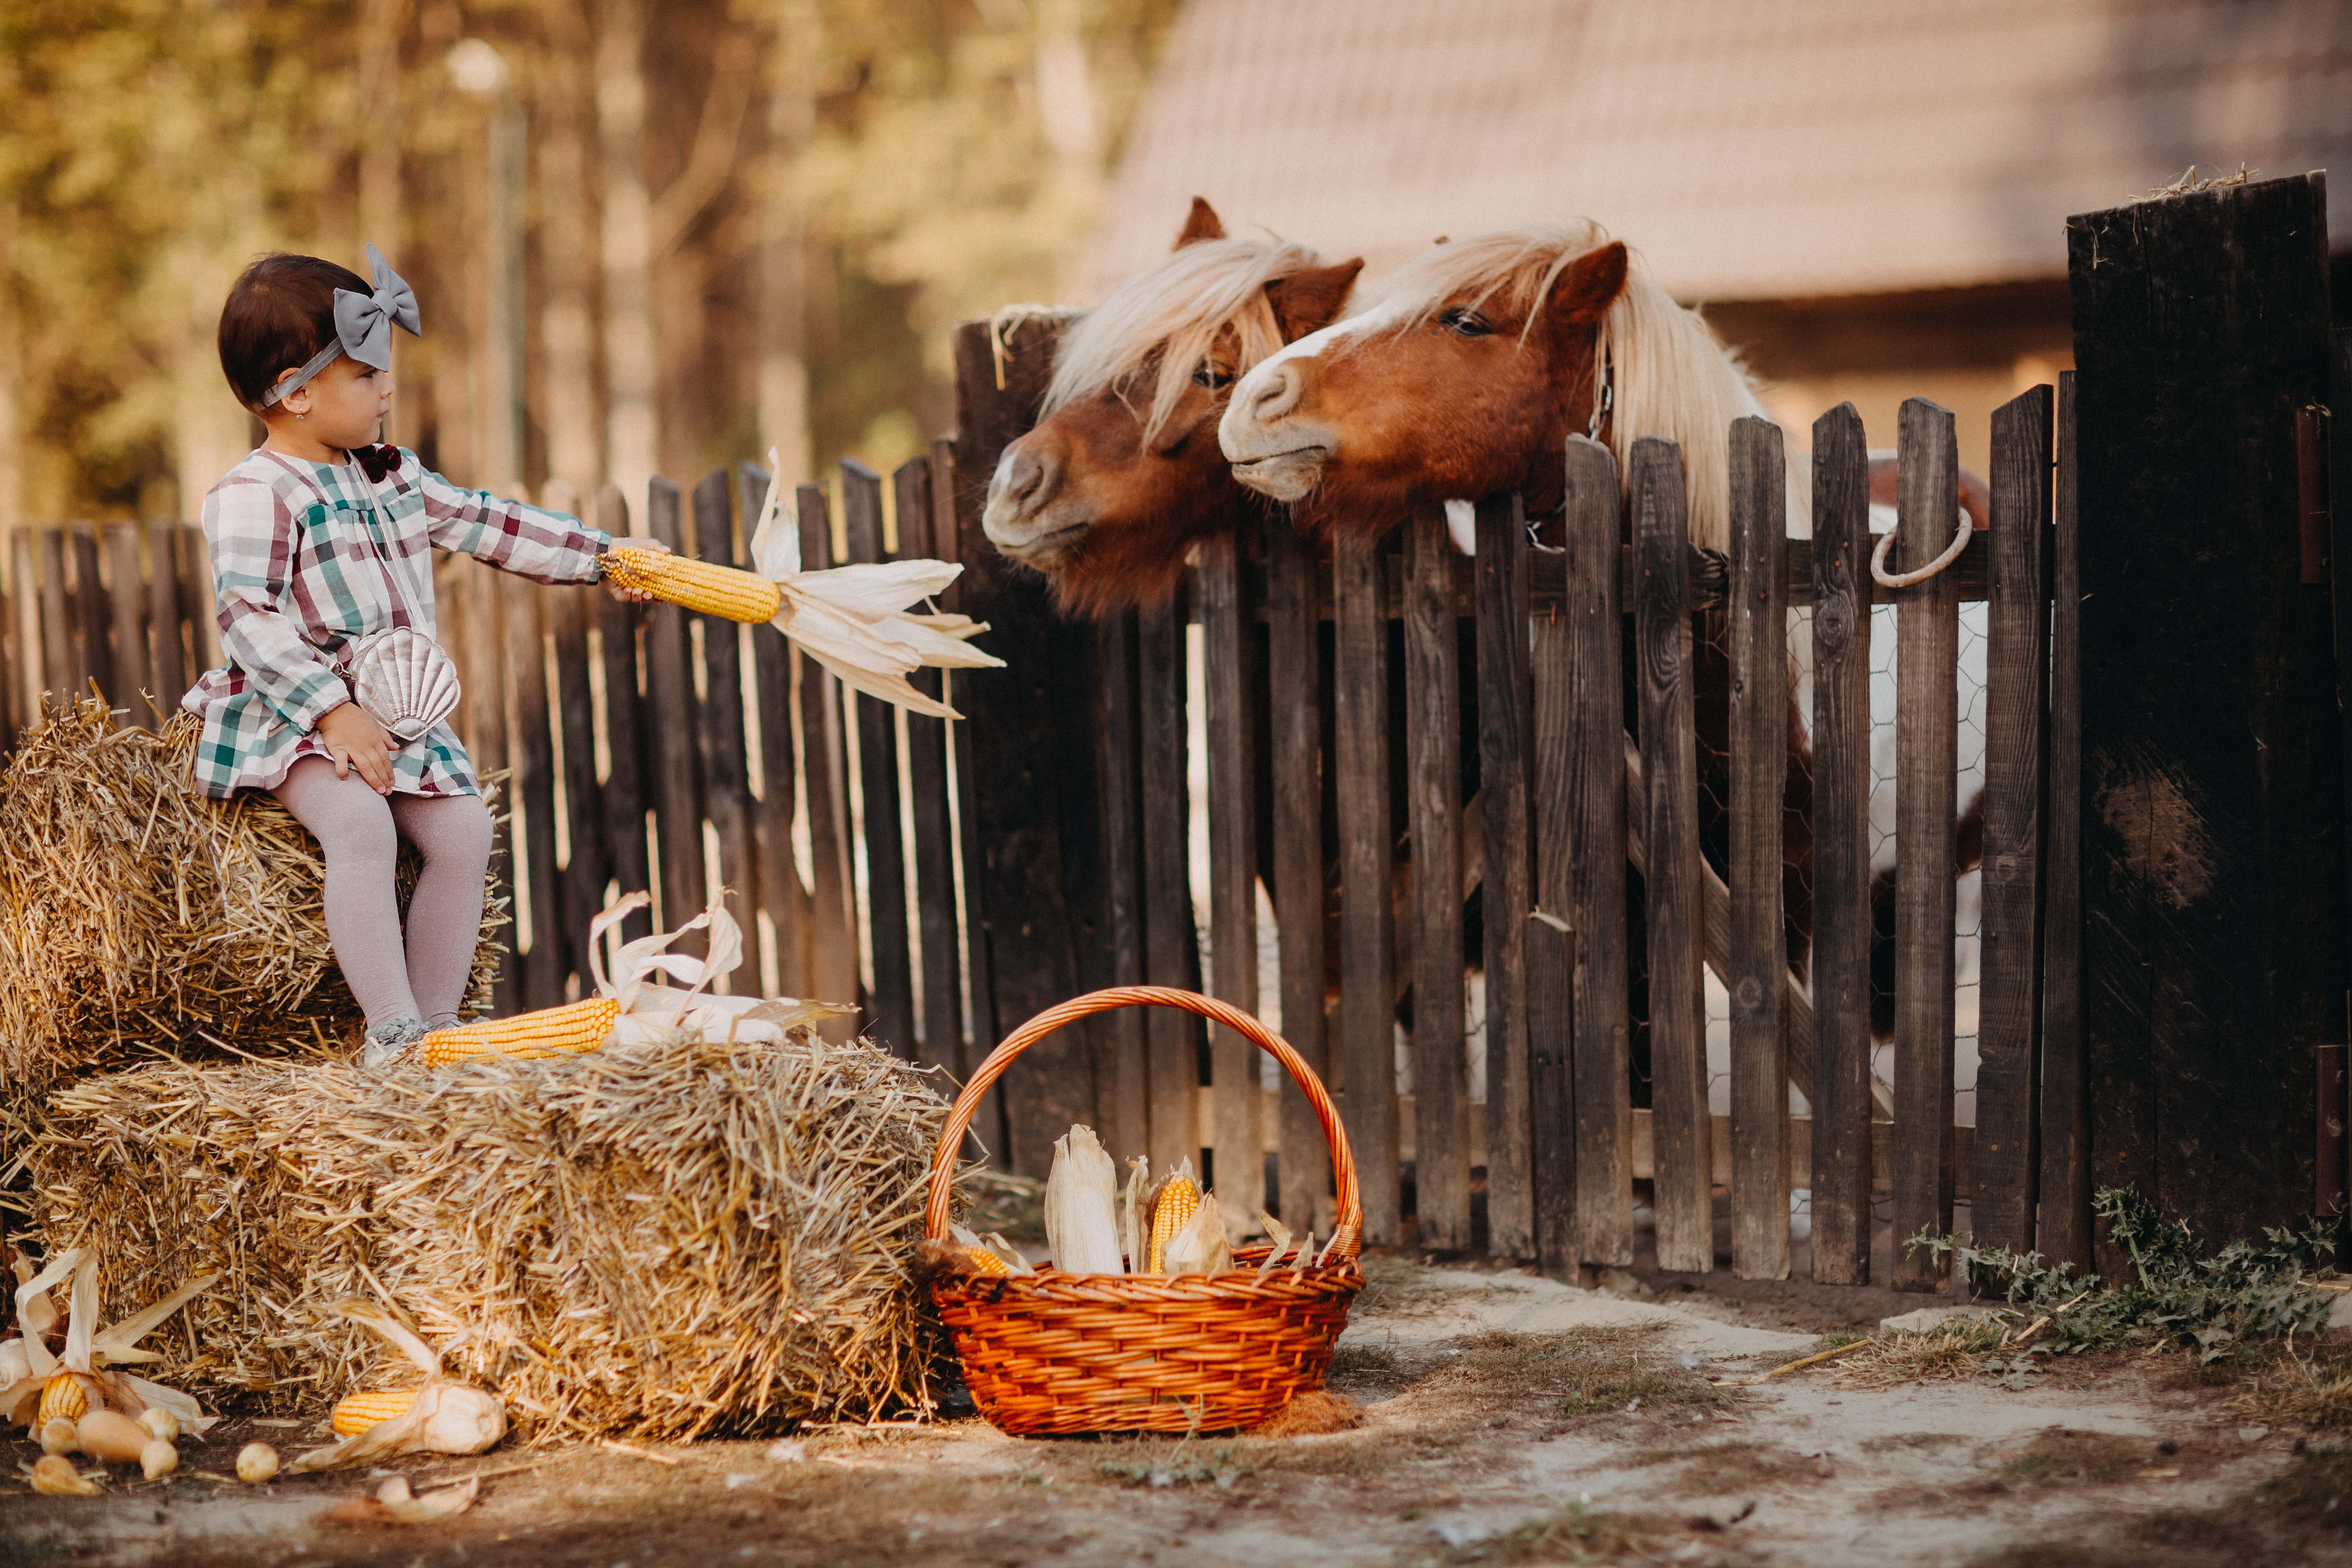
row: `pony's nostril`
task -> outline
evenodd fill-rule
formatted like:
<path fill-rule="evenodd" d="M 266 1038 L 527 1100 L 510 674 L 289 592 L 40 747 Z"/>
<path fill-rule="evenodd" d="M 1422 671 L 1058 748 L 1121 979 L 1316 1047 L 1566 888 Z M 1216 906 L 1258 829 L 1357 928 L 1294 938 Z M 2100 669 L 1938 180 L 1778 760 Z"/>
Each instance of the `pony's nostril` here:
<path fill-rule="evenodd" d="M 1029 447 L 1012 450 L 1003 479 L 1003 496 L 1017 516 L 1030 511 L 1050 500 L 1058 480 L 1058 467 L 1050 457 Z"/>
<path fill-rule="evenodd" d="M 1270 367 L 1254 398 L 1251 409 L 1252 416 L 1262 423 L 1281 417 L 1294 407 L 1298 400 L 1300 378 L 1292 364 L 1284 363 Z"/>

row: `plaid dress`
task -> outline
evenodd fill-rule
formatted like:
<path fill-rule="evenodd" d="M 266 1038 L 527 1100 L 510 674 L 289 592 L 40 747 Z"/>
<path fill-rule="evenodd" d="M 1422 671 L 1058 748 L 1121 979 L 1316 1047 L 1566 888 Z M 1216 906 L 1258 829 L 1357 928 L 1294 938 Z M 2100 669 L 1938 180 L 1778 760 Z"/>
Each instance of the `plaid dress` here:
<path fill-rule="evenodd" d="M 403 448 L 398 468 L 373 487 L 357 465 L 316 464 L 257 448 L 212 488 L 203 505 L 226 668 L 206 672 L 182 701 L 205 721 L 194 759 L 194 782 L 205 795 L 223 799 L 246 787 L 275 788 L 300 757 L 330 754 L 316 725 L 351 695 L 336 662 L 348 643 L 378 631 L 411 625 L 431 636 L 436 629 L 430 547 L 469 553 L 504 570 L 549 584 L 597 580 L 608 536 L 567 516 L 456 487 Z M 469 757 L 444 721 L 392 752 L 394 790 L 425 796 L 479 793 Z"/>

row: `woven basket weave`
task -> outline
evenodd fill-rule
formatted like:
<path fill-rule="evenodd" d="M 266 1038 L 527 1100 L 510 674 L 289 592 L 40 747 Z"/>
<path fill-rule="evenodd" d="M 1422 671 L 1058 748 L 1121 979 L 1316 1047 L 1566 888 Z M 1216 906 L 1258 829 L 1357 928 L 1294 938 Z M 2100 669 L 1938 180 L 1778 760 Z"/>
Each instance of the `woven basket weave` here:
<path fill-rule="evenodd" d="M 1293 1274 L 1286 1265 L 1261 1279 L 1251 1267 L 1199 1276 L 1063 1274 L 1046 1266 L 1027 1276 L 940 1275 L 931 1291 L 961 1359 L 964 1377 L 981 1414 L 1012 1435 L 1214 1431 L 1253 1427 L 1273 1417 L 1297 1394 L 1321 1387 L 1350 1304 L 1364 1282 L 1357 1265 L 1362 1219 L 1356 1172 L 1338 1112 L 1319 1079 L 1288 1044 L 1253 1016 L 1211 998 L 1163 986 L 1128 986 L 1094 992 L 1042 1013 L 1008 1037 L 977 1070 L 950 1111 L 935 1155 L 925 1221 L 928 1238 L 945 1238 L 956 1156 L 972 1116 L 991 1086 L 1024 1050 L 1064 1025 L 1130 1005 L 1179 1007 L 1226 1026 L 1276 1057 L 1313 1106 L 1329 1144 L 1337 1185 L 1338 1225 L 1324 1264 Z M 1236 1254 L 1239 1266 L 1260 1262 L 1267 1250 L 1257 1247 Z"/>

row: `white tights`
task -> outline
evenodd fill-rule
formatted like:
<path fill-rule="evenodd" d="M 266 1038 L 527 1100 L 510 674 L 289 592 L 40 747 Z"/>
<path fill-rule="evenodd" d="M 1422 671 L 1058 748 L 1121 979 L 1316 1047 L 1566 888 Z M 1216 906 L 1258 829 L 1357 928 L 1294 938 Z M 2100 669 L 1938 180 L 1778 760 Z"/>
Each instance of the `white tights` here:
<path fill-rule="evenodd" d="M 273 793 L 320 843 L 326 859 L 324 910 L 332 947 L 350 990 L 372 1027 L 408 1015 L 436 1027 L 456 1022 L 465 994 L 480 926 L 485 875 L 492 845 L 493 820 L 479 796 L 380 795 L 354 773 L 341 780 L 326 758 L 303 757 Z M 411 898 L 404 942 L 394 879 L 401 838 L 415 844 L 424 858 L 421 875 Z"/>

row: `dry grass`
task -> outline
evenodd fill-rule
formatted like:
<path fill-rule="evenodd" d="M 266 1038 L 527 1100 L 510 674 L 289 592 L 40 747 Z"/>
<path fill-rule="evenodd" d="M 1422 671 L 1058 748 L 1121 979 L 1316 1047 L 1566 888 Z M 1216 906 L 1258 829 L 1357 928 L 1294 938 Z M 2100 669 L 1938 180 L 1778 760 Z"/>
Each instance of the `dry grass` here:
<path fill-rule="evenodd" d="M 1819 1482 L 1833 1473 L 1826 1459 L 1770 1443 L 1738 1439 L 1694 1447 L 1654 1448 L 1638 1451 L 1622 1462 L 1633 1468 L 1680 1464 L 1685 1467 L 1669 1489 L 1669 1495 L 1682 1497 L 1723 1496 L 1777 1486 Z"/>
<path fill-rule="evenodd" d="M 2154 1457 L 2147 1441 L 2103 1432 L 2055 1428 L 2040 1433 L 2004 1458 L 2002 1473 L 2017 1481 L 2044 1487 L 2082 1485 L 2103 1486 L 2130 1479 L 2150 1465 Z"/>
<path fill-rule="evenodd" d="M 1999 1350 L 2003 1334 L 2013 1326 L 1993 1320 L 1954 1320 L 1920 1333 L 1891 1333 L 1876 1339 L 1869 1348 L 1855 1352 L 1829 1363 L 1843 1384 L 1864 1389 L 1882 1389 L 1910 1383 L 1970 1378 L 1980 1373 Z"/>
<path fill-rule="evenodd" d="M 1557 1415 L 1570 1419 L 1599 1414 L 1727 1408 L 1734 1395 L 1668 1357 L 1657 1343 L 1664 1321 L 1633 1327 L 1587 1327 L 1553 1334 L 1484 1333 L 1462 1341 L 1459 1361 L 1450 1375 L 1485 1396 L 1507 1396 L 1514 1404 L 1549 1398 Z"/>
<path fill-rule="evenodd" d="M 2245 1375 L 2237 1391 L 2223 1405 L 2224 1415 L 2242 1424 L 2295 1427 L 2314 1431 L 2352 1427 L 2352 1349 L 2337 1346 L 2321 1347 L 2305 1355 L 2289 1346 Z"/>
<path fill-rule="evenodd" d="M 367 1074 L 339 1065 L 143 1068 L 62 1091 L 31 1159 L 40 1217 L 50 1246 L 94 1245 L 115 1311 L 198 1272 L 219 1270 L 221 1282 L 188 1307 L 186 1342 L 158 1334 L 168 1381 L 280 1412 L 301 1408 L 371 1378 L 378 1349 L 324 1309 L 347 1295 L 386 1300 L 437 1343 L 463 1335 L 449 1361 L 457 1374 L 497 1386 L 532 1436 L 594 1433 L 669 1439 L 760 1431 L 922 1400 L 930 1344 L 911 1275 L 929 1155 L 946 1108 L 917 1069 L 865 1044 L 829 1045 L 804 1029 L 782 1047 L 690 1044 L 620 1047 L 541 1062 L 494 1058 Z"/>
<path fill-rule="evenodd" d="M 235 1054 L 330 1056 L 354 1038 L 362 1018 L 334 963 L 322 910 L 323 859 L 314 840 L 282 805 L 252 791 L 227 804 L 201 797 L 187 781 L 201 720 L 178 713 L 158 731 L 116 729 L 105 703 L 91 698 L 29 730 L 0 779 L 0 889 L 5 889 L 9 942 L 0 944 L 0 1123 L 13 1121 L 20 1141 L 39 1120 L 42 1098 L 57 1085 L 166 1055 L 226 1061 Z M 474 997 L 484 1005 L 498 961 L 505 900 L 493 899 L 476 952 Z M 404 854 L 403 897 L 417 864 L 412 850 Z"/>
<path fill-rule="evenodd" d="M 1654 1513 L 1606 1510 L 1573 1504 L 1557 1512 L 1530 1521 L 1504 1534 L 1442 1551 L 1435 1560 L 1444 1563 L 1580 1564 L 1670 1560 L 1713 1563 L 1738 1561 L 1746 1555 L 1727 1551 L 1689 1552 L 1685 1530 L 1679 1522 Z"/>

